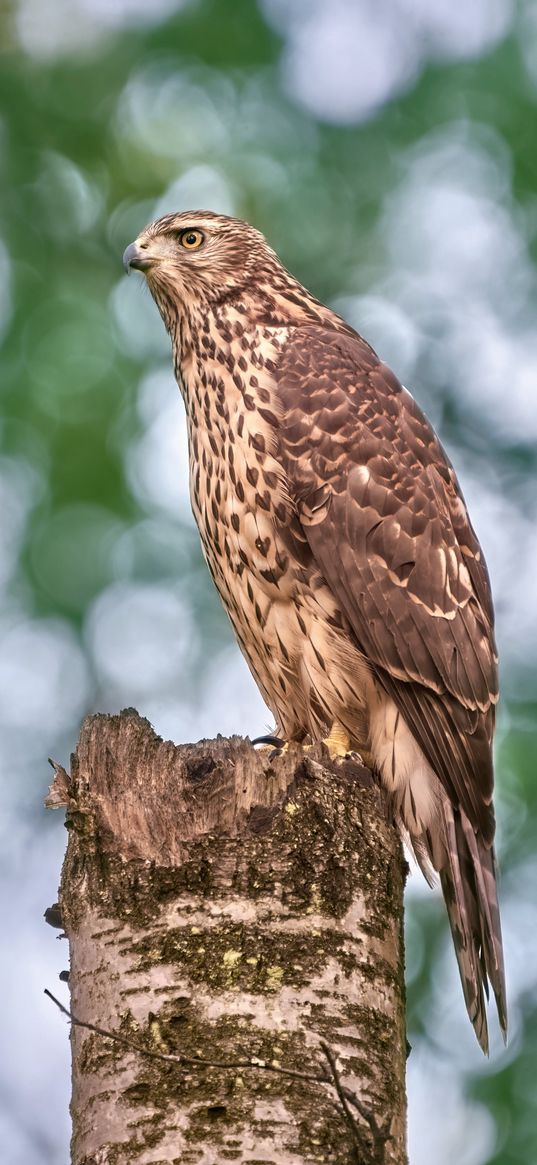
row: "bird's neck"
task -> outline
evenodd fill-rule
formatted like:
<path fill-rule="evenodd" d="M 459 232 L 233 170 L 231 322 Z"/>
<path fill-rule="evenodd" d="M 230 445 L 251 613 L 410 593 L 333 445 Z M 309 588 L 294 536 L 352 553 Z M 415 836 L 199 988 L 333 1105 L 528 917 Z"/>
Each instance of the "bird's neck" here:
<path fill-rule="evenodd" d="M 186 402 L 199 387 L 200 379 L 220 377 L 226 372 L 235 374 L 245 353 L 262 350 L 266 346 L 281 346 L 291 328 L 316 324 L 347 327 L 331 310 L 323 305 L 286 272 L 282 271 L 281 275 L 254 284 L 251 279 L 244 288 L 223 289 L 219 297 L 183 305 L 170 321 L 168 328 L 172 341 L 176 377 Z"/>
<path fill-rule="evenodd" d="M 266 281 L 261 280 L 258 284 L 248 289 L 248 315 L 260 325 L 281 327 L 314 324 L 325 324 L 334 314 L 284 270 L 278 276 Z"/>

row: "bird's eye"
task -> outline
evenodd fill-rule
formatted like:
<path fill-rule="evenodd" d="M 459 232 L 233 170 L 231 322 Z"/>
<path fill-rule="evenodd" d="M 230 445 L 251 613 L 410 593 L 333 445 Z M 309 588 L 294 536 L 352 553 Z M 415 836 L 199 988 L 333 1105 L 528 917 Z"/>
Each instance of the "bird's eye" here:
<path fill-rule="evenodd" d="M 190 228 L 182 231 L 179 237 L 179 241 L 181 246 L 188 250 L 194 250 L 199 248 L 204 241 L 204 234 L 199 230 Z"/>

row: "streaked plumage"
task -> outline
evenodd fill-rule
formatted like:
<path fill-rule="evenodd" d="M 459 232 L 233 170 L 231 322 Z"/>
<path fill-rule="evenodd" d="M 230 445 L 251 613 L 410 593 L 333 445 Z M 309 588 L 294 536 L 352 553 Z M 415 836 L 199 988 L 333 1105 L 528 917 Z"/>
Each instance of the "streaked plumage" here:
<path fill-rule="evenodd" d="M 189 435 L 191 499 L 207 562 L 256 681 L 274 715 L 278 736 L 303 742 L 325 738 L 334 728 L 343 730 L 353 748 L 367 753 L 392 799 L 397 818 L 427 877 L 438 870 L 448 910 L 467 1008 L 482 1048 L 488 1047 L 484 994 L 490 981 L 496 997 L 501 1028 L 507 1030 L 501 935 L 495 882 L 492 744 L 498 689 L 492 606 L 487 570 L 453 470 L 426 417 L 366 342 L 333 312 L 318 302 L 285 270 L 260 234 L 245 223 L 203 211 L 166 216 L 148 227 L 125 252 L 125 264 L 143 269 L 172 341 L 175 371 L 186 406 Z"/>

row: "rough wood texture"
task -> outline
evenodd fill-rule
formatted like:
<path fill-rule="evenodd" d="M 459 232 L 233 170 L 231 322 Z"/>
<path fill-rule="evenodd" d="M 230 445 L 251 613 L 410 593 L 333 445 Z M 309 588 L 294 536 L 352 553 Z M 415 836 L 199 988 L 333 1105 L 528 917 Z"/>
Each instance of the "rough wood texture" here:
<path fill-rule="evenodd" d="M 237 737 L 178 747 L 159 739 L 146 721 L 130 710 L 116 717 L 94 716 L 85 721 L 69 779 L 58 772 L 50 803 L 66 803 L 69 840 L 61 883 L 61 909 L 71 953 L 71 1007 L 76 1018 L 116 1032 L 151 1051 L 254 1066 L 239 1068 L 183 1066 L 156 1059 L 80 1027 L 73 1026 L 72 1162 L 76 1165 L 208 1165 L 227 1161 L 273 1165 L 352 1165 L 404 1165 L 405 1155 L 405 1043 L 402 932 L 403 859 L 397 834 L 387 819 L 367 769 L 346 761 L 334 766 L 320 751 L 305 756 L 299 748 L 275 758 Z M 341 1082 L 365 1108 L 348 1119 L 333 1084 L 289 1078 L 262 1066 L 273 1065 L 311 1075 L 330 1075 L 320 1039 L 332 1048 Z M 390 1135 L 385 1142 L 372 1134 L 370 1117 Z"/>

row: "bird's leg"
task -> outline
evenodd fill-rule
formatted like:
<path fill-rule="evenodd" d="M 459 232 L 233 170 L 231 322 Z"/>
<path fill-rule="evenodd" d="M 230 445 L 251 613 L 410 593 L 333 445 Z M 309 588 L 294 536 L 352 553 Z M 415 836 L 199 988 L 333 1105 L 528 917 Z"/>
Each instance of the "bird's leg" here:
<path fill-rule="evenodd" d="M 327 737 L 322 738 L 322 742 L 326 747 L 332 760 L 347 755 L 350 750 L 350 739 L 344 729 L 338 724 L 335 721 Z M 288 746 L 288 742 L 281 738 L 270 734 L 269 735 L 257 737 L 252 742 L 253 745 L 259 745 L 276 748 L 280 751 L 285 751 Z M 306 751 L 315 746 L 312 744 L 302 744 L 302 748 Z"/>
<path fill-rule="evenodd" d="M 369 752 L 360 746 L 359 752 L 356 748 L 351 747 L 351 741 L 345 729 L 338 723 L 334 722 L 327 738 L 323 738 L 322 742 L 327 749 L 332 760 L 341 759 L 347 757 L 357 763 L 361 764 L 372 772 L 374 767 L 372 756 Z"/>
<path fill-rule="evenodd" d="M 334 722 L 328 736 L 321 739 L 320 743 L 326 747 L 332 761 L 348 757 L 372 770 L 373 764 L 370 754 L 361 748 L 359 752 L 351 747 L 351 741 L 345 729 L 338 723 Z M 275 735 L 269 735 L 257 737 L 252 741 L 252 745 L 270 750 L 270 759 L 284 755 L 290 747 L 290 742 Z M 316 742 L 308 744 L 296 741 L 305 753 L 316 747 Z"/>
<path fill-rule="evenodd" d="M 339 757 L 345 757 L 350 751 L 350 738 L 344 729 L 336 722 L 334 722 L 328 736 L 323 738 L 322 742 L 328 750 L 330 756 L 333 760 Z"/>

